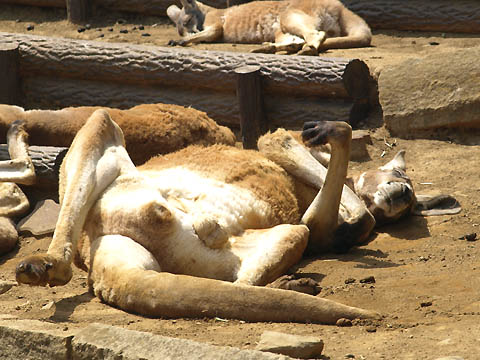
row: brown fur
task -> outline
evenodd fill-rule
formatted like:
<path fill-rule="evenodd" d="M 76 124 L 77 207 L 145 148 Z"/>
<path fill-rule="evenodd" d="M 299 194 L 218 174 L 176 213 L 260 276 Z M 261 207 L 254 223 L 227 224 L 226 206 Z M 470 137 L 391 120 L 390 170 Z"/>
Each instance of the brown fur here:
<path fill-rule="evenodd" d="M 256 1 L 224 9 L 216 9 L 194 0 L 181 0 L 183 6 L 181 10 L 173 4 L 167 10 L 167 14 L 176 25 L 182 40 L 169 42 L 173 45 L 187 45 L 193 43 L 218 41 L 236 43 L 270 43 L 255 52 L 283 52 L 310 55 L 316 54 L 320 51 L 332 48 L 348 48 L 369 46 L 371 41 L 371 32 L 364 20 L 349 10 L 339 0 L 312 0 Z"/>
<path fill-rule="evenodd" d="M 137 164 L 141 164 L 155 155 L 173 152 L 190 144 L 207 145 L 218 143 L 233 145 L 235 141 L 234 135 L 228 128 L 218 125 L 203 112 L 190 108 L 165 104 L 144 104 L 125 110 L 101 107 L 108 110 L 114 120 L 122 127 L 125 137 L 126 145 L 133 162 Z M 30 143 L 34 145 L 69 146 L 77 133 L 91 114 L 100 107 L 89 107 L 67 108 L 60 110 L 40 110 L 24 111 L 19 107 L 4 105 L 0 105 L 0 134 L 6 134 L 7 129 L 12 122 L 21 119 L 25 121 L 25 128 L 30 136 Z"/>
<path fill-rule="evenodd" d="M 250 150 L 242 150 L 222 145 L 216 145 L 205 148 L 201 148 L 197 146 L 191 146 L 172 154 L 152 159 L 138 169 L 143 170 L 169 168 L 179 166 L 204 174 L 213 179 L 254 191 L 258 198 L 270 204 L 274 210 L 271 215 L 275 217 L 265 221 L 273 224 L 288 223 L 298 223 L 300 216 L 293 181 L 281 167 L 268 160 L 258 152 Z M 229 158 L 228 164 L 222 159 Z M 222 163 L 221 168 L 216 164 Z M 281 193 L 276 189 L 282 189 Z M 270 184 L 275 184 L 274 188 Z"/>
<path fill-rule="evenodd" d="M 351 129 L 346 123 L 318 123 L 319 141 L 331 143 L 333 154 L 324 185 L 300 220 L 292 182 L 302 178 L 303 171 L 293 176 L 257 152 L 217 145 L 207 148 L 195 146 L 171 155 L 156 158 L 136 169 L 124 148 L 123 132 L 110 118 L 106 111 L 98 110 L 89 119 L 76 136 L 61 167 L 60 186 L 61 211 L 52 242 L 47 253 L 24 259 L 16 268 L 17 281 L 33 285 L 59 285 L 67 283 L 71 277 L 70 267 L 75 253 L 85 260 L 83 266 L 89 270 L 89 286 L 98 297 L 108 303 L 126 310 L 153 316 L 214 316 L 240 318 L 251 321 L 304 321 L 334 323 L 340 318 L 379 318 L 376 312 L 350 307 L 317 297 L 250 285 L 264 285 L 274 280 L 300 259 L 308 241 L 321 242 L 328 241 L 338 224 L 338 209 L 347 167 Z M 224 243 L 210 247 L 208 238 L 215 235 L 218 226 L 228 237 Z M 302 165 L 309 153 L 301 144 L 297 144 L 295 157 Z"/>

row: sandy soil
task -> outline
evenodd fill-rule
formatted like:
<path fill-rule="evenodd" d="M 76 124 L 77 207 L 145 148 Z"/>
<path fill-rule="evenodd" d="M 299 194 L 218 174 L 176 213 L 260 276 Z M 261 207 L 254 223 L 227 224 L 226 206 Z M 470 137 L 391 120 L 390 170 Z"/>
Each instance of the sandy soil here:
<path fill-rule="evenodd" d="M 432 359 L 453 354 L 468 359 L 476 359 L 480 350 L 478 324 L 480 317 L 479 242 L 458 239 L 464 235 L 480 231 L 480 190 L 477 185 L 479 170 L 476 159 L 480 158 L 480 136 L 467 133 L 447 133 L 449 141 L 392 139 L 381 127 L 371 131 L 374 144 L 368 147 L 372 161 L 350 164 L 350 174 L 379 166 L 392 157 L 398 149 L 407 149 L 408 172 L 418 193 L 448 193 L 456 196 L 464 210 L 458 215 L 423 218 L 411 217 L 395 224 L 377 229 L 368 245 L 354 249 L 344 256 L 328 255 L 304 260 L 294 271 L 317 279 L 323 288 L 320 296 L 365 308 L 378 310 L 386 316 L 381 322 L 359 322 L 350 327 L 343 327 L 302 324 L 248 323 L 236 320 L 206 319 L 150 319 L 126 313 L 103 304 L 87 292 L 86 273 L 76 270 L 73 281 L 63 288 L 43 288 L 15 287 L 0 297 L 0 312 L 21 319 L 40 319 L 58 324 L 59 328 L 77 328 L 93 321 L 220 345 L 254 348 L 264 330 L 273 330 L 296 334 L 320 336 L 325 342 L 324 359 Z M 0 31 L 22 32 L 106 41 L 123 41 L 163 46 L 170 38 L 176 38 L 175 30 L 164 19 L 117 14 L 100 14 L 92 21 L 90 30 L 78 33 L 78 27 L 66 23 L 63 10 L 34 10 L 0 5 Z M 480 39 L 475 36 L 439 34 L 383 32 L 375 34 L 372 48 L 330 51 L 325 56 L 361 57 L 378 73 L 384 66 L 393 66 L 404 58 L 442 52 L 447 49 L 480 45 Z M 11 280 L 17 258 L 47 249 L 50 238 L 23 237 L 16 251 L 0 258 L 0 280 Z M 198 45 L 202 49 L 244 51 L 253 47 L 227 44 Z M 359 280 L 373 275 L 376 283 L 364 284 Z M 26 31 L 27 25 L 34 25 L 34 30 Z M 356 279 L 353 283 L 346 283 L 346 279 Z M 123 24 L 117 24 L 118 19 L 126 20 Z M 127 34 L 119 33 L 123 29 L 129 30 Z M 391 149 L 385 142 L 396 145 Z M 137 30 L 141 24 L 145 30 Z"/>

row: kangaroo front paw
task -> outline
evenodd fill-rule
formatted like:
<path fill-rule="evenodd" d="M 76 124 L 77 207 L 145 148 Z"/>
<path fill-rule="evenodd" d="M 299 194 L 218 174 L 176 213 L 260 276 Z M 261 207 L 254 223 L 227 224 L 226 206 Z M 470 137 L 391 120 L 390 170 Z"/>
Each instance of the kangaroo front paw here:
<path fill-rule="evenodd" d="M 64 285 L 69 282 L 72 277 L 72 272 L 71 265 L 60 260 L 56 259 L 52 256 L 47 254 L 36 255 L 30 256 L 22 260 L 16 267 L 16 278 L 17 282 L 34 286 L 44 286 L 48 285 L 53 286 Z"/>
<path fill-rule="evenodd" d="M 215 219 L 207 216 L 197 218 L 194 222 L 194 229 L 200 239 L 204 242 L 207 247 L 214 249 L 218 249 L 224 246 L 224 245 L 228 240 L 228 235 L 226 231 L 221 227 Z"/>
<path fill-rule="evenodd" d="M 185 46 L 186 44 L 187 43 L 183 40 L 169 40 L 168 45 L 171 46 Z"/>
<path fill-rule="evenodd" d="M 297 52 L 296 55 L 310 56 L 314 56 L 318 55 L 318 51 L 315 47 L 305 44 L 300 51 Z"/>
<path fill-rule="evenodd" d="M 294 291 L 308 294 L 312 295 L 316 295 L 320 293 L 321 288 L 317 282 L 310 278 L 297 278 L 293 275 L 284 275 L 266 286 L 269 287 L 281 289 Z"/>
<path fill-rule="evenodd" d="M 352 132 L 351 128 L 347 123 L 339 121 L 313 121 L 304 123 L 302 134 L 302 139 L 307 146 L 314 146 L 323 145 L 327 143 L 336 142 L 344 143 L 350 141 Z"/>

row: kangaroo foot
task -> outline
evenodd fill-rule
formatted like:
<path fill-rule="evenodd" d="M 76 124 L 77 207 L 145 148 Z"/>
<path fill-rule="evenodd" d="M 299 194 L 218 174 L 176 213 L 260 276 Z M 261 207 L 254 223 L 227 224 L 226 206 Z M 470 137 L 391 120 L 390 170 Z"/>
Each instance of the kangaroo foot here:
<path fill-rule="evenodd" d="M 305 44 L 300 51 L 297 52 L 296 55 L 313 56 L 314 56 L 318 55 L 318 51 L 315 47 Z"/>
<path fill-rule="evenodd" d="M 277 49 L 275 45 L 272 43 L 263 43 L 261 47 L 254 49 L 253 49 L 249 52 L 254 53 L 264 53 L 271 54 L 275 53 Z"/>
<path fill-rule="evenodd" d="M 17 282 L 34 286 L 46 286 L 47 284 L 51 286 L 64 285 L 69 282 L 72 276 L 72 272 L 71 265 L 59 260 L 48 254 L 42 254 L 30 256 L 22 260 L 16 267 L 16 278 Z"/>

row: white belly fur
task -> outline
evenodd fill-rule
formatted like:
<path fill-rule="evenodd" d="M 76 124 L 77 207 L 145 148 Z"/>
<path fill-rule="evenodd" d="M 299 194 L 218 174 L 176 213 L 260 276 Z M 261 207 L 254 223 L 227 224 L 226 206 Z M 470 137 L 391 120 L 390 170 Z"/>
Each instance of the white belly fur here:
<path fill-rule="evenodd" d="M 145 247 L 154 255 L 163 271 L 201 276 L 234 281 L 240 264 L 239 255 L 233 253 L 228 245 L 224 248 L 219 250 L 210 249 L 199 239 L 193 228 L 194 217 L 200 215 L 210 215 L 231 235 L 239 235 L 246 229 L 271 227 L 265 219 L 272 208 L 266 202 L 256 199 L 253 193 L 249 190 L 208 178 L 192 171 L 182 168 L 172 168 L 159 171 L 143 171 L 139 177 L 120 176 L 96 204 L 91 216 L 101 216 L 100 228 L 95 231 L 94 237 L 111 234 L 117 234 L 128 236 Z M 175 229 L 169 237 L 160 238 L 155 236 L 155 229 L 143 229 L 142 219 L 136 210 L 153 201 L 166 207 L 175 215 L 176 221 Z"/>

